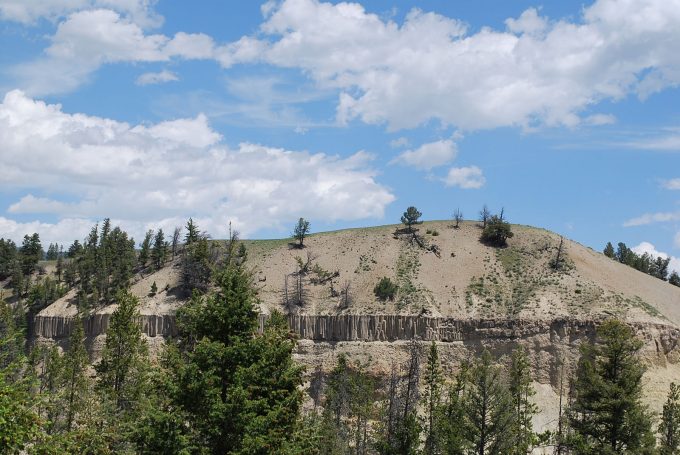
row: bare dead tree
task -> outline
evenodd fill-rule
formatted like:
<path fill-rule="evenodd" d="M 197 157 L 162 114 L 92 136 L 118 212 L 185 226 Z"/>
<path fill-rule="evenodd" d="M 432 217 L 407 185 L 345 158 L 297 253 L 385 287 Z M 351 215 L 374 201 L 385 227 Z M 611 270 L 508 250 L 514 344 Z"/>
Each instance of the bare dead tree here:
<path fill-rule="evenodd" d="M 557 252 L 556 256 L 551 265 L 555 269 L 560 269 L 564 260 L 563 255 L 563 238 L 564 237 L 560 236 L 560 241 Z"/>
<path fill-rule="evenodd" d="M 351 291 L 351 285 L 350 281 L 345 281 L 341 288 L 340 294 L 341 298 L 340 307 L 343 309 L 348 308 L 352 304 L 353 298 Z"/>
<path fill-rule="evenodd" d="M 172 253 L 173 260 L 176 256 L 178 250 L 180 237 L 182 228 L 178 226 L 174 228 L 174 229 L 172 237 L 171 249 Z"/>
<path fill-rule="evenodd" d="M 486 228 L 487 223 L 491 215 L 491 213 L 488 208 L 486 204 L 485 203 L 482 209 L 479 213 L 479 219 L 483 224 L 482 223 L 482 228 Z"/>
<path fill-rule="evenodd" d="M 460 228 L 459 227 L 460 222 L 463 220 L 463 213 L 458 208 L 454 211 L 453 216 L 453 218 L 455 222 L 454 228 L 456 229 Z"/>

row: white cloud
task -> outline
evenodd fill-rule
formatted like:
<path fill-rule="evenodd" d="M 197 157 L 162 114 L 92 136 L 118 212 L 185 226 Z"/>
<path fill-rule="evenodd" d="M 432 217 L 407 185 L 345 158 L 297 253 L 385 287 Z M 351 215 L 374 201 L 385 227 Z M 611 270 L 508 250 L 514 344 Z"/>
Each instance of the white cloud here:
<path fill-rule="evenodd" d="M 114 10 L 129 17 L 136 23 L 144 27 L 153 27 L 161 25 L 163 18 L 155 13 L 152 8 L 156 0 L 0 0 L 0 18 L 29 25 L 35 24 L 39 19 L 56 20 L 64 17 L 73 12 L 93 8 L 103 7 Z"/>
<path fill-rule="evenodd" d="M 371 156 L 361 151 L 345 158 L 315 153 L 287 150 L 248 143 L 231 148 L 221 142 L 221 136 L 211 129 L 205 116 L 137 126 L 103 118 L 62 112 L 60 105 L 50 105 L 29 98 L 19 91 L 12 91 L 6 95 L 0 109 L 0 166 L 3 170 L 2 189 L 54 195 L 50 198 L 28 194 L 10 206 L 9 213 L 52 213 L 64 219 L 48 229 L 60 230 L 65 220 L 83 220 L 84 225 L 105 217 L 118 220 L 138 238 L 147 226 L 182 223 L 185 217 L 192 216 L 202 221 L 202 227 L 215 236 L 224 236 L 225 227 L 230 219 L 246 236 L 266 228 L 280 229 L 299 216 L 326 221 L 382 218 L 385 207 L 395 199 L 390 191 L 375 180 L 376 172 L 370 168 Z M 35 227 L 5 220 L 13 226 L 6 231 L 14 233 Z"/>
<path fill-rule="evenodd" d="M 595 126 L 608 125 L 616 123 L 616 116 L 609 114 L 596 114 L 585 117 L 583 120 L 583 123 Z"/>
<path fill-rule="evenodd" d="M 449 163 L 454 160 L 457 154 L 457 146 L 452 140 L 448 139 L 424 144 L 414 150 L 406 150 L 399 155 L 391 162 L 413 167 L 417 169 L 428 170 Z"/>
<path fill-rule="evenodd" d="M 151 72 L 145 73 L 139 76 L 136 81 L 136 85 L 146 85 L 157 84 L 167 82 L 180 80 L 179 79 L 176 74 L 168 70 L 164 70 L 159 72 Z"/>
<path fill-rule="evenodd" d="M 672 179 L 666 180 L 662 182 L 662 187 L 668 190 L 680 190 L 680 178 L 676 178 Z"/>
<path fill-rule="evenodd" d="M 680 220 L 680 212 L 658 212 L 654 213 L 647 213 L 640 216 L 625 221 L 623 225 L 625 227 L 630 227 L 646 225 L 663 222 L 675 221 Z"/>
<path fill-rule="evenodd" d="M 269 2 L 259 39 L 245 37 L 231 46 L 222 46 L 221 61 L 226 67 L 240 61 L 260 61 L 283 67 L 300 68 L 321 84 L 340 89 L 336 118 L 342 123 L 357 118 L 369 123 L 387 123 L 390 129 L 411 128 L 433 119 L 468 130 L 509 126 L 532 127 L 540 124 L 573 126 L 583 122 L 594 124 L 610 123 L 615 119 L 605 114 L 587 115 L 588 109 L 603 100 L 619 100 L 631 94 L 642 96 L 680 84 L 680 64 L 675 43 L 680 42 L 680 0 L 649 0 L 639 1 L 599 0 L 584 10 L 578 20 L 548 20 L 532 8 L 506 21 L 507 30 L 499 31 L 485 27 L 471 35 L 459 20 L 413 9 L 401 24 L 368 12 L 358 3 L 324 3 L 314 0 L 287 0 L 274 5 Z"/>
<path fill-rule="evenodd" d="M 648 242 L 641 242 L 640 244 L 630 249 L 640 256 L 645 253 L 649 254 L 651 257 L 656 258 L 660 256 L 664 259 L 671 258 L 669 265 L 669 272 L 674 271 L 680 273 L 680 258 L 675 257 L 663 252 L 656 250 L 655 246 Z"/>
<path fill-rule="evenodd" d="M 142 27 L 115 11 L 107 9 L 98 9 L 74 12 L 58 25 L 56 33 L 51 39 L 51 44 L 45 51 L 45 55 L 33 61 L 16 66 L 9 71 L 17 77 L 18 82 L 25 91 L 33 95 L 40 95 L 67 92 L 76 88 L 89 79 L 90 75 L 104 64 L 124 62 L 163 62 L 173 58 L 192 59 L 212 58 L 214 51 L 212 39 L 203 34 L 195 34 L 177 33 L 173 39 L 161 34 L 146 34 Z"/>
<path fill-rule="evenodd" d="M 674 238 L 674 245 L 675 247 L 680 249 L 680 232 L 677 232 Z"/>
<path fill-rule="evenodd" d="M 410 145 L 410 142 L 408 138 L 402 136 L 391 141 L 390 142 L 390 146 L 393 148 L 397 148 L 406 147 Z"/>
<path fill-rule="evenodd" d="M 618 145 L 620 145 L 635 149 L 664 151 L 675 152 L 680 151 L 680 128 L 668 128 L 665 132 L 641 139 L 632 140 Z"/>
<path fill-rule="evenodd" d="M 446 186 L 457 186 L 463 189 L 477 189 L 482 187 L 486 182 L 486 180 L 481 169 L 476 166 L 472 166 L 468 167 L 462 167 L 458 168 L 454 167 L 450 169 L 446 177 L 442 179 Z"/>

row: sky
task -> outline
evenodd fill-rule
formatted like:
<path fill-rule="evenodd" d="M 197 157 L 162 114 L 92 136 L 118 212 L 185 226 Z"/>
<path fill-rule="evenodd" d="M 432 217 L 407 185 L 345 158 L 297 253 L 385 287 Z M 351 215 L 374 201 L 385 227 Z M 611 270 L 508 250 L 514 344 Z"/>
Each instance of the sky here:
<path fill-rule="evenodd" d="M 191 217 L 214 238 L 225 238 L 229 222 L 247 238 L 287 237 L 299 216 L 309 220 L 313 232 L 397 222 L 407 206 L 417 206 L 425 219 L 449 219 L 458 207 L 467 219 L 475 219 L 484 203 L 495 213 L 503 207 L 510 222 L 543 227 L 601 251 L 607 241 L 623 242 L 641 252 L 672 256 L 671 268 L 680 268 L 680 0 L 510 1 L 499 0 L 417 1 L 380 0 L 351 3 L 293 0 L 258 2 L 131 0 L 0 0 L 0 236 L 20 241 L 25 233 L 39 232 L 44 243 L 81 241 L 95 223 L 107 217 L 139 239 L 147 229 L 163 228 L 168 233 Z"/>

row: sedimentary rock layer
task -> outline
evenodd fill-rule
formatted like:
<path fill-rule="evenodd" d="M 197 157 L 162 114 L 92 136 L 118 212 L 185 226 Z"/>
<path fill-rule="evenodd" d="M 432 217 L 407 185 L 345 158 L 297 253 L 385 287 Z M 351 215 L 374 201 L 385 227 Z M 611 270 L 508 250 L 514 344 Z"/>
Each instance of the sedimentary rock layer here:
<path fill-rule="evenodd" d="M 289 315 L 288 319 L 290 327 L 302 339 L 327 342 L 358 341 L 372 342 L 379 341 L 392 341 L 418 339 L 423 341 L 460 342 L 475 342 L 519 339 L 542 335 L 548 335 L 551 341 L 572 343 L 575 339 L 591 339 L 595 332 L 596 321 L 561 318 L 550 321 L 520 320 L 490 320 L 478 319 L 464 320 L 448 318 L 405 315 Z M 632 325 L 641 337 L 660 354 L 666 354 L 677 349 L 680 338 L 680 330 L 670 325 L 637 323 Z M 75 319 L 69 317 L 37 315 L 34 320 L 33 333 L 36 337 L 59 339 L 69 336 Z M 172 337 L 178 333 L 174 315 L 163 315 L 147 314 L 140 317 L 143 332 L 150 337 Z M 106 333 L 111 314 L 94 314 L 83 319 L 86 336 L 91 337 Z M 260 315 L 259 320 L 260 331 L 264 327 L 266 316 Z"/>

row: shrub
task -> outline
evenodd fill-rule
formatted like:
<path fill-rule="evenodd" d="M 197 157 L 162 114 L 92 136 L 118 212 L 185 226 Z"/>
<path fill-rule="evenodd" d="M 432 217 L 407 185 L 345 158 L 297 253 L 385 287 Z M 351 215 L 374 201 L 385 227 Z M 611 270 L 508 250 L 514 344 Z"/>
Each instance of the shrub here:
<path fill-rule="evenodd" d="M 504 221 L 501 217 L 493 215 L 487 222 L 481 236 L 482 242 L 494 246 L 501 247 L 506 245 L 506 240 L 514 235 L 508 222 Z"/>
<path fill-rule="evenodd" d="M 376 296 L 379 299 L 384 301 L 388 300 L 393 301 L 398 290 L 398 286 L 387 277 L 383 277 L 374 288 L 374 292 Z"/>

